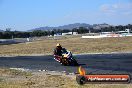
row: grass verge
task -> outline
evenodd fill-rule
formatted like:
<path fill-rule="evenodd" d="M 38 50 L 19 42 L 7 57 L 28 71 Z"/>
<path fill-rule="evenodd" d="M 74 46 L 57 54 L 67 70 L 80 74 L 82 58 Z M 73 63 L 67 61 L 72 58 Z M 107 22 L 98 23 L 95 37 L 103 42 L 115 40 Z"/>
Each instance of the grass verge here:
<path fill-rule="evenodd" d="M 81 39 L 80 35 L 75 37 L 67 37 L 60 39 L 62 38 L 58 39 L 43 39 L 40 41 L 36 41 L 28 43 L 15 44 L 9 45 L 0 45 L 0 55 L 23 55 L 40 54 L 51 54 L 53 53 L 53 49 L 54 49 L 57 43 L 59 43 L 64 47 L 76 54 L 83 53 L 104 53 L 108 52 L 106 53 L 115 52 L 132 52 L 132 37 L 113 38 L 108 38 L 92 39 Z"/>

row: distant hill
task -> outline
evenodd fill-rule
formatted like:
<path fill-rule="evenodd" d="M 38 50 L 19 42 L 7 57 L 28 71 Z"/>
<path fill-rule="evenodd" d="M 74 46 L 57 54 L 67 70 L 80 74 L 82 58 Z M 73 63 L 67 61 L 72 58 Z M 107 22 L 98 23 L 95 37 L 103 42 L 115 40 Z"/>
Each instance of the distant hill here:
<path fill-rule="evenodd" d="M 0 32 L 2 32 L 4 31 L 0 29 Z"/>
<path fill-rule="evenodd" d="M 35 28 L 27 31 L 41 30 L 45 30 L 46 31 L 56 29 L 67 29 L 72 30 L 74 28 L 83 27 L 88 28 L 99 29 L 111 26 L 111 25 L 105 23 L 101 24 L 94 24 L 92 25 L 84 23 L 73 23 L 75 24 L 70 24 L 56 27 L 51 27 L 45 26 L 47 27 L 43 27 Z"/>
<path fill-rule="evenodd" d="M 93 24 L 93 29 L 99 29 L 112 26 L 113 25 L 111 25 L 104 23 L 102 24 Z"/>
<path fill-rule="evenodd" d="M 47 27 L 41 27 L 29 30 L 28 31 L 41 30 L 46 30 L 44 31 L 48 30 L 59 29 L 67 29 L 72 30 L 73 28 L 84 27 L 88 27 L 86 28 L 92 27 L 92 25 L 84 23 L 73 23 L 75 24 L 70 24 L 56 27 L 51 27 L 45 26 Z"/>

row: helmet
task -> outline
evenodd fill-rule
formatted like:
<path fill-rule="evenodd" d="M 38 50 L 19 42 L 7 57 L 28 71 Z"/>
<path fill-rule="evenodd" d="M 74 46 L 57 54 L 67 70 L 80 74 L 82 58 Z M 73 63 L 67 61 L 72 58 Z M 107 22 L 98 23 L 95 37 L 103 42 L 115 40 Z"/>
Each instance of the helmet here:
<path fill-rule="evenodd" d="M 58 43 L 56 46 L 59 47 L 57 46 L 62 46 Z"/>

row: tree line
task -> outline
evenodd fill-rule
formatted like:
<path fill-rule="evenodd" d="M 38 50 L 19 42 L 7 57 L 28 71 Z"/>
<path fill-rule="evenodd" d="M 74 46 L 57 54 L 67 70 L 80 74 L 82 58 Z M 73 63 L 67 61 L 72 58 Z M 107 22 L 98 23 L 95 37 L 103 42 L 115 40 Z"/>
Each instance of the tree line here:
<path fill-rule="evenodd" d="M 14 31 L 11 31 L 11 28 L 7 28 L 6 31 L 0 32 L 0 39 L 5 39 L 18 38 L 22 38 L 35 37 L 46 36 L 50 35 L 54 36 L 54 34 L 61 33 L 73 32 L 77 32 L 78 34 L 82 34 L 91 32 L 94 33 L 105 32 L 109 32 L 124 31 L 126 29 L 132 29 L 132 25 L 130 24 L 123 26 L 122 25 L 114 26 L 105 27 L 98 29 L 94 29 L 93 27 L 89 28 L 82 27 L 76 28 L 71 29 L 73 30 L 65 29 L 61 30 L 63 29 L 54 29 L 49 31 L 39 30 L 35 30 L 31 32 Z"/>
<path fill-rule="evenodd" d="M 74 32 L 79 32 L 77 33 L 82 34 L 87 32 L 89 31 L 85 28 L 81 27 L 79 29 L 75 29 L 71 30 L 67 29 L 60 30 L 62 29 L 54 29 L 50 31 L 40 30 L 35 30 L 31 32 L 27 32 L 17 31 L 13 31 L 5 29 L 7 30 L 3 32 L 0 32 L 0 39 L 7 39 L 18 38 L 22 38 L 35 37 L 48 36 L 52 35 L 53 37 L 55 33 L 56 34 L 60 33 L 61 35 L 61 33 Z"/>

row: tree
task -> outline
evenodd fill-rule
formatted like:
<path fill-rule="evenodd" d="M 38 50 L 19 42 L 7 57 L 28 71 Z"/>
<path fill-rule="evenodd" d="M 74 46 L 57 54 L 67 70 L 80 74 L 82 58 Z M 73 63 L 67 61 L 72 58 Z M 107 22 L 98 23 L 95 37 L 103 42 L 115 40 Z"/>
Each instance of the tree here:
<path fill-rule="evenodd" d="M 78 27 L 80 28 L 76 30 L 79 30 L 77 31 L 79 34 L 88 33 L 89 31 L 89 30 L 83 27 Z"/>
<path fill-rule="evenodd" d="M 4 38 L 3 37 L 3 32 L 0 32 L 0 39 Z"/>
<path fill-rule="evenodd" d="M 68 29 L 63 29 L 62 32 L 65 33 L 70 32 L 70 30 Z"/>
<path fill-rule="evenodd" d="M 6 32 L 10 32 L 11 30 L 11 28 L 6 28 Z"/>
<path fill-rule="evenodd" d="M 51 34 L 53 37 L 55 33 L 52 29 Z"/>
<path fill-rule="evenodd" d="M 72 31 L 73 32 L 77 32 L 77 28 L 73 28 Z"/>

